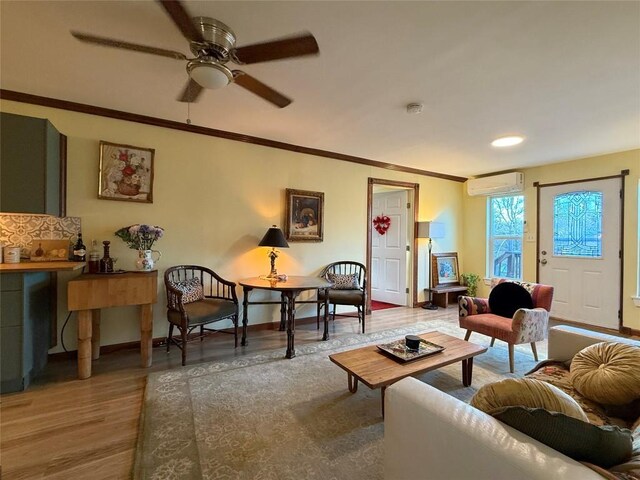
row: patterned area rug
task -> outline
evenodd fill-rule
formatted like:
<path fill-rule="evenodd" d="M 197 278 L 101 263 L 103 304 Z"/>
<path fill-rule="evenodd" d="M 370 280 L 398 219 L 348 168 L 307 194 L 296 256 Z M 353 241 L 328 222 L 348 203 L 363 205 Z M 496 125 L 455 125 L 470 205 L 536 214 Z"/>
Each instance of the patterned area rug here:
<path fill-rule="evenodd" d="M 407 334 L 436 330 L 461 338 L 465 332 L 452 323 L 436 320 L 401 328 L 363 335 L 354 335 L 296 347 L 296 358 L 285 360 L 281 349 L 233 360 L 181 368 L 149 375 L 141 423 L 134 478 L 159 480 L 206 479 L 256 479 L 260 480 L 309 479 L 381 479 L 383 426 L 380 408 L 380 393 L 361 385 L 356 394 L 348 393 L 346 374 L 327 359 L 330 353 L 401 337 Z M 465 388 L 461 382 L 461 367 L 459 363 L 422 375 L 419 379 L 467 402 L 480 386 L 510 376 L 520 376 L 535 366 L 528 344 L 516 347 L 516 374 L 508 373 L 508 355 L 506 345 L 500 342 L 474 360 L 473 386 Z M 489 338 L 474 333 L 470 341 L 488 346 Z M 538 346 L 541 358 L 546 358 L 546 342 Z"/>

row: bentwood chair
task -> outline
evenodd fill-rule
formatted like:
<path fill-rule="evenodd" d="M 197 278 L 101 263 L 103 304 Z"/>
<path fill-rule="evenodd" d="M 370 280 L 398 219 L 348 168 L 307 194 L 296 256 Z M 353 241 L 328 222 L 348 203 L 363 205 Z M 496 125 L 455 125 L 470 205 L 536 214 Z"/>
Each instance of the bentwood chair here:
<path fill-rule="evenodd" d="M 187 343 L 198 338 L 202 341 L 205 336 L 214 332 L 233 333 L 235 340 L 235 348 L 238 344 L 238 301 L 235 289 L 236 284 L 222 278 L 210 269 L 202 266 L 192 265 L 181 265 L 172 267 L 166 270 L 164 278 L 167 295 L 167 318 L 169 322 L 169 331 L 167 339 L 167 353 L 172 342 L 182 350 L 182 365 L 185 366 Z M 231 319 L 234 327 L 232 332 L 204 327 L 206 324 Z M 190 339 L 189 335 L 196 327 L 200 327 L 200 333 Z M 180 332 L 180 339 L 173 338 L 174 325 Z"/>
<path fill-rule="evenodd" d="M 355 306 L 357 309 L 358 319 L 362 326 L 362 333 L 365 333 L 366 293 L 366 267 L 361 263 L 350 261 L 341 261 L 328 264 L 319 275 L 334 283 L 334 286 L 328 290 L 328 298 L 329 310 L 333 305 L 332 319 L 335 321 L 337 305 Z M 325 295 L 323 290 L 318 291 L 317 318 L 317 326 L 319 330 L 321 310 L 324 306 Z M 349 316 L 347 315 L 337 315 L 340 316 Z"/>

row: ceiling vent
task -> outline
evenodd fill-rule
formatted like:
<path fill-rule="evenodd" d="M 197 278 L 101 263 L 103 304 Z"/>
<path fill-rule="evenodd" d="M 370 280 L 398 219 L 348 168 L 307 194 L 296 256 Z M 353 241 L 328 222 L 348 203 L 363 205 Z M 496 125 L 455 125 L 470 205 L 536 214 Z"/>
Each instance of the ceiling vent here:
<path fill-rule="evenodd" d="M 503 174 L 479 178 L 467 180 L 467 192 L 469 196 L 490 195 L 522 192 L 524 188 L 524 173 L 520 172 L 513 172 Z"/>

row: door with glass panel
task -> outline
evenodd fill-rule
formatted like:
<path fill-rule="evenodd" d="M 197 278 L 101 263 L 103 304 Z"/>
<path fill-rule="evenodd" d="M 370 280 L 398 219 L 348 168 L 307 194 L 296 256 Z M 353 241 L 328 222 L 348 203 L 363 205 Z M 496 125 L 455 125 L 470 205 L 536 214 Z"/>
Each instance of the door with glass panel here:
<path fill-rule="evenodd" d="M 620 233 L 621 211 L 620 184 L 619 178 L 608 179 L 539 187 L 539 215 L 538 282 L 554 286 L 554 295 L 551 313 L 553 317 L 617 330 L 619 323 L 620 279 Z"/>

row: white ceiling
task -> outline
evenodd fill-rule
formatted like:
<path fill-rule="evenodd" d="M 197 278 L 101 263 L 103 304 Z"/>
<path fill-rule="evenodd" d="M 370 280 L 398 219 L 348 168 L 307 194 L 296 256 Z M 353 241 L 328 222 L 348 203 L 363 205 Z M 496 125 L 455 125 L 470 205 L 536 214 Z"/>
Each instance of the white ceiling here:
<path fill-rule="evenodd" d="M 235 32 L 240 46 L 307 30 L 315 35 L 321 51 L 320 56 L 245 66 L 240 68 L 295 100 L 290 106 L 280 110 L 235 85 L 203 94 L 199 103 L 190 106 L 193 124 L 453 175 L 468 176 L 559 161 L 640 147 L 640 2 L 589 1 L 585 2 L 431 2 L 233 1 L 185 1 L 192 16 L 210 16 L 227 23 Z M 158 4 L 152 1 L 26 2 L 0 1 L 0 84 L 1 88 L 178 121 L 187 119 L 187 106 L 175 100 L 188 78 L 182 61 L 88 45 L 71 38 L 70 29 L 183 52 L 191 56 L 186 41 Z M 517 132 L 528 137 L 522 145 L 498 151 L 488 144 L 496 136 Z M 407 102 L 424 102 L 424 113 L 410 116 L 405 110 Z"/>

